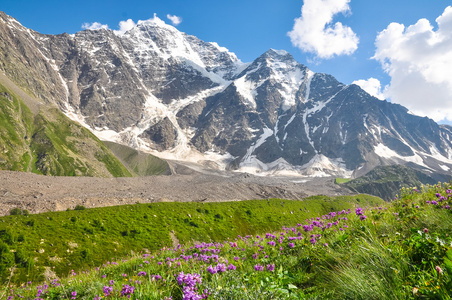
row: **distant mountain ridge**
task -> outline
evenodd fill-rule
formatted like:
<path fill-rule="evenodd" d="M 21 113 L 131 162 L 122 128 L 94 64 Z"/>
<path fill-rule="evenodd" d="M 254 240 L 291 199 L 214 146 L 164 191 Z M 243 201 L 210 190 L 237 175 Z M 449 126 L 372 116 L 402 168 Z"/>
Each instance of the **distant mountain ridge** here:
<path fill-rule="evenodd" d="M 359 176 L 380 165 L 406 164 L 428 173 L 449 173 L 452 168 L 452 128 L 411 114 L 404 107 L 374 98 L 356 85 L 344 85 L 330 75 L 315 72 L 295 61 L 287 51 L 270 49 L 251 63 L 243 63 L 232 53 L 214 43 L 207 43 L 184 33 L 156 18 L 143 22 L 121 35 L 109 30 L 86 30 L 75 34 L 43 35 L 24 27 L 12 17 L 0 12 L 0 69 L 21 87 L 48 103 L 55 103 L 69 117 L 83 124 L 101 139 L 116 142 L 166 158 L 196 162 L 209 167 L 272 175 L 343 176 Z"/>
<path fill-rule="evenodd" d="M 433 185 L 439 182 L 446 182 L 452 179 L 451 175 L 438 176 L 438 174 L 433 174 L 433 178 L 421 172 L 405 166 L 399 165 L 393 165 L 389 166 L 383 166 L 377 167 L 363 176 L 352 180 L 344 184 L 354 192 L 375 195 L 389 202 L 399 195 L 402 188 L 416 189 L 420 190 L 422 185 Z"/>

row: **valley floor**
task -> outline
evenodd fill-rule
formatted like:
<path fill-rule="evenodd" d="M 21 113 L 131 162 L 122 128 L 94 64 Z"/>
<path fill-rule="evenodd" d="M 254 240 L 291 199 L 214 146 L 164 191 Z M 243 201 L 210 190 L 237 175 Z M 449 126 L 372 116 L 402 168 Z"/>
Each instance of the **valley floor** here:
<path fill-rule="evenodd" d="M 17 207 L 28 210 L 31 214 L 52 211 L 62 211 L 80 204 L 87 208 L 151 202 L 180 201 L 189 202 L 237 201 L 242 200 L 275 198 L 292 199 L 300 199 L 314 195 L 321 195 L 334 196 L 352 194 L 349 190 L 333 183 L 335 178 L 318 178 L 260 177 L 247 174 L 237 173 L 209 174 L 192 171 L 182 174 L 167 176 L 155 176 L 135 178 L 103 178 L 81 177 L 52 177 L 20 172 L 0 171 L 0 215 L 8 215 L 10 210 Z"/>

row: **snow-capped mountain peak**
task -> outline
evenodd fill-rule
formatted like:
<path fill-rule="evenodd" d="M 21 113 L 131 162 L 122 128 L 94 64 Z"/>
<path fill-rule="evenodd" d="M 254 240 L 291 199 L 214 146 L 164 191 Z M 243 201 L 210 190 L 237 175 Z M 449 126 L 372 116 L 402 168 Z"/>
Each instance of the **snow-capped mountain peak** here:
<path fill-rule="evenodd" d="M 24 27 L 18 21 L 0 12 L 0 44 L 4 45 L 0 54 L 0 67 L 6 75 L 45 101 L 56 103 L 67 115 L 83 124 L 101 138 L 126 144 L 167 158 L 180 159 L 232 169 L 265 174 L 294 174 L 312 176 L 362 174 L 378 165 L 400 163 L 413 165 L 428 172 L 445 172 L 452 169 L 452 129 L 447 126 L 440 126 L 431 120 L 410 114 L 404 107 L 375 99 L 356 85 L 347 86 L 337 81 L 333 76 L 314 72 L 298 62 L 286 51 L 270 49 L 250 63 L 242 63 L 235 54 L 213 42 L 206 42 L 180 31 L 157 17 L 135 24 L 120 34 L 110 30 L 83 31 L 74 35 L 42 35 Z"/>

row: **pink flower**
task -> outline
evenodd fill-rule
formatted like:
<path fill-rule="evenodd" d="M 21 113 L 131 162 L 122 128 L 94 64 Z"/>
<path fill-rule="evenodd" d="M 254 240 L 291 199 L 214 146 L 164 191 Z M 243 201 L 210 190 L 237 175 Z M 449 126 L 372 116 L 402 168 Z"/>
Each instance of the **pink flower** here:
<path fill-rule="evenodd" d="M 435 268 L 438 274 L 442 274 L 443 271 L 442 270 L 439 266 L 436 266 Z"/>

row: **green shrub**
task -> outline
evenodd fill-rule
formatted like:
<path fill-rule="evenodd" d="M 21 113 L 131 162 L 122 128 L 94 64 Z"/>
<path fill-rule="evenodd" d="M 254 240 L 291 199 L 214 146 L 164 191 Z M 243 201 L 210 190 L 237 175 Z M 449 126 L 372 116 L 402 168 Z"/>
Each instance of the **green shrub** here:
<path fill-rule="evenodd" d="M 22 214 L 22 210 L 19 208 L 14 208 L 12 209 L 11 209 L 9 213 L 11 214 L 9 215 L 20 215 Z"/>

